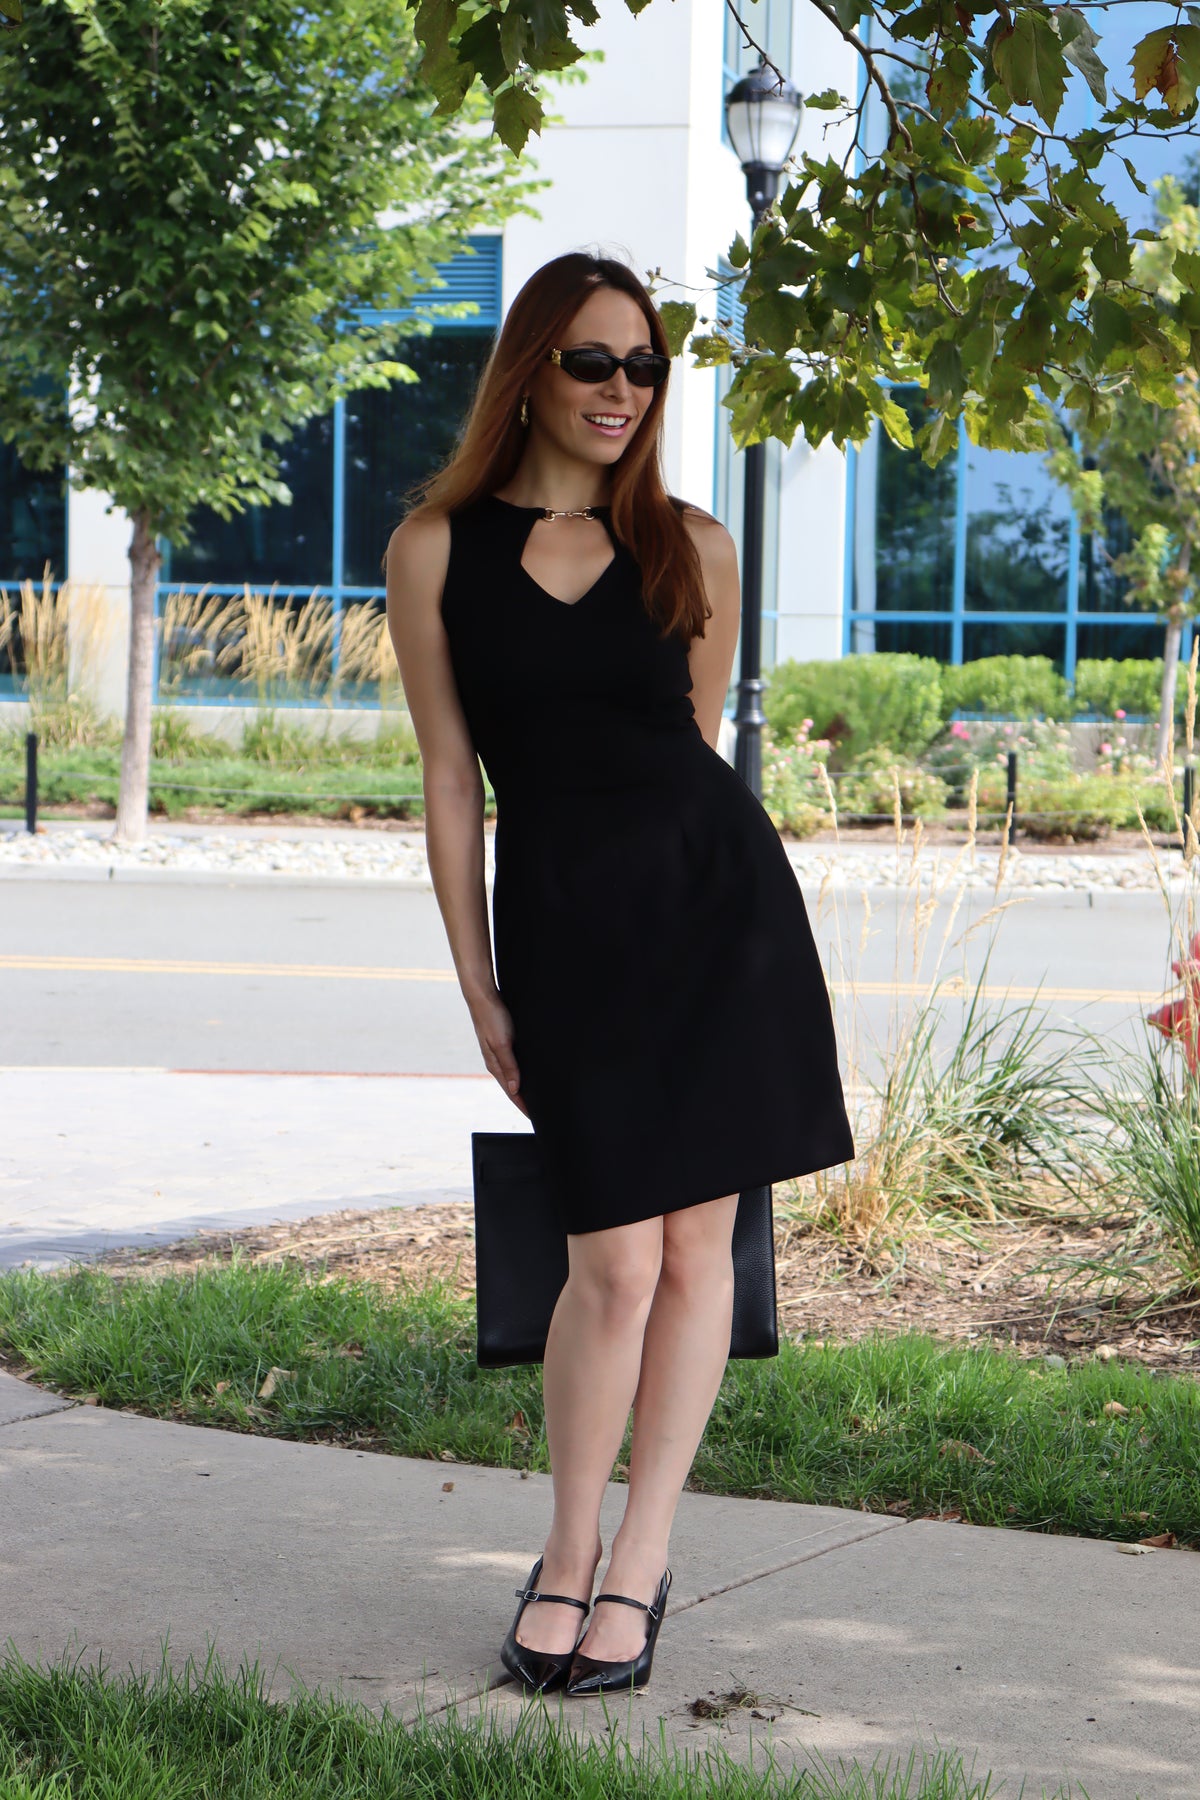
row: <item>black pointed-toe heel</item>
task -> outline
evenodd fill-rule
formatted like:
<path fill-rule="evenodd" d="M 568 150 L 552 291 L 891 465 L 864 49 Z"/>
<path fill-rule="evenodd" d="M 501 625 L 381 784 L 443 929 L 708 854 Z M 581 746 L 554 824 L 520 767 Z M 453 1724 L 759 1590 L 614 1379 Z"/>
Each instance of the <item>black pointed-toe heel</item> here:
<path fill-rule="evenodd" d="M 521 1602 L 501 1649 L 500 1656 L 505 1667 L 530 1691 L 545 1694 L 561 1686 L 569 1671 L 574 1651 L 555 1653 L 537 1651 L 518 1643 L 516 1634 L 525 1606 L 536 1601 L 550 1601 L 577 1607 L 586 1615 L 590 1609 L 590 1604 L 573 1597 L 540 1592 L 535 1586 L 542 1568 L 543 1557 L 539 1556 L 532 1568 L 526 1587 L 514 1590 Z"/>
<path fill-rule="evenodd" d="M 592 1605 L 608 1600 L 639 1608 L 647 1613 L 650 1621 L 646 1641 L 637 1657 L 631 1660 L 610 1662 L 592 1658 L 577 1650 L 572 1657 L 565 1692 L 573 1696 L 583 1696 L 616 1690 L 639 1691 L 649 1682 L 655 1647 L 666 1605 L 667 1595 L 672 1579 L 669 1567 L 661 1579 L 653 1602 L 648 1604 L 620 1594 L 600 1593 Z"/>

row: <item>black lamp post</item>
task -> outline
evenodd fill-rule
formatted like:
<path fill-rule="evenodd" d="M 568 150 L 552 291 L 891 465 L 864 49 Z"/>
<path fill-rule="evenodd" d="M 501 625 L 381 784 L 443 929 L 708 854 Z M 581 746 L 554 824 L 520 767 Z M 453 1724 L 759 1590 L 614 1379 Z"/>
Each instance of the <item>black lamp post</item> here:
<path fill-rule="evenodd" d="M 743 518 L 741 653 L 736 714 L 735 769 L 756 796 L 761 798 L 761 732 L 766 719 L 762 711 L 761 640 L 764 507 L 766 444 L 756 443 L 744 450 L 744 511 Z M 743 169 L 755 229 L 778 193 L 780 175 L 788 160 L 800 126 L 804 104 L 797 90 L 762 64 L 734 85 L 724 101 L 728 134 Z"/>

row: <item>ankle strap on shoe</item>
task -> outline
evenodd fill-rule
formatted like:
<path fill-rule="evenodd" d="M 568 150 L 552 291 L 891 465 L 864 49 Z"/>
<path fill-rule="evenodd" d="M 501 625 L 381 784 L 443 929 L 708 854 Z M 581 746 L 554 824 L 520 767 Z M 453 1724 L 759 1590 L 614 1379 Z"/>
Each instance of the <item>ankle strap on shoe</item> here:
<path fill-rule="evenodd" d="M 630 1597 L 614 1593 L 600 1593 L 592 1604 L 597 1605 L 604 1600 L 624 1604 L 646 1611 L 652 1620 L 657 1622 L 659 1615 L 659 1611 L 655 1606 Z"/>
<path fill-rule="evenodd" d="M 515 1590 L 516 1597 L 528 1601 L 544 1601 L 570 1605 L 578 1608 L 586 1613 L 590 1609 L 589 1604 L 582 1601 L 578 1598 L 550 1593 L 545 1593 L 535 1588 L 523 1589 Z"/>

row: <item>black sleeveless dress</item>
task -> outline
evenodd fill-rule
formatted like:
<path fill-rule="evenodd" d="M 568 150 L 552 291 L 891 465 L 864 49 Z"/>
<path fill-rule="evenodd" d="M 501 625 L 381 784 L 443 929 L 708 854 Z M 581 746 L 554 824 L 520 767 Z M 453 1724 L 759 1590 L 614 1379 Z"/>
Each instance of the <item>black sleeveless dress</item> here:
<path fill-rule="evenodd" d="M 615 546 L 613 561 L 575 604 L 551 597 L 521 565 L 525 541 L 541 512 L 492 497 L 454 513 L 442 613 L 463 713 L 497 799 L 492 920 L 497 986 L 511 1015 L 521 1088 L 565 1230 L 572 1233 L 615 1227 L 842 1163 L 856 1154 L 843 1100 L 829 998 L 802 895 L 777 830 L 742 778 L 703 738 L 694 715 L 687 650 L 677 638 L 662 640 L 643 605 L 638 565 L 613 534 L 607 507 L 597 509 Z"/>

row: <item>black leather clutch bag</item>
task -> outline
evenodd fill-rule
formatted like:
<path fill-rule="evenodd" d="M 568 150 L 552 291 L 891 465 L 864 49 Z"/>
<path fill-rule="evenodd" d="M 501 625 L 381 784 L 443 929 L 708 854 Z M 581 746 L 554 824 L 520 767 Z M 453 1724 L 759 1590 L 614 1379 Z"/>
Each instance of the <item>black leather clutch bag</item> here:
<path fill-rule="evenodd" d="M 474 1132 L 472 1138 L 476 1268 L 477 1362 L 486 1368 L 539 1362 L 543 1359 L 549 1323 L 568 1271 L 566 1234 L 549 1196 L 536 1135 L 531 1132 Z M 739 1199 L 732 1244 L 735 1281 L 730 1357 L 766 1358 L 778 1355 L 778 1339 L 771 1192 L 770 1185 L 743 1190 Z"/>

